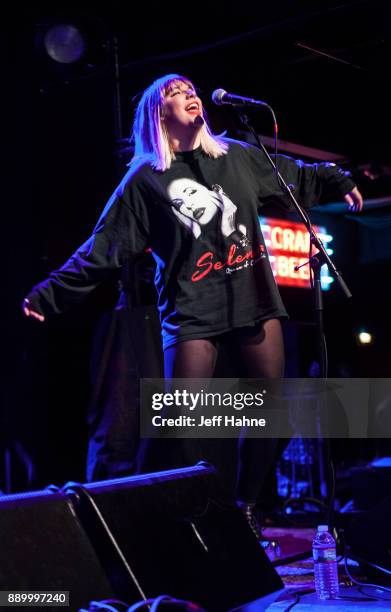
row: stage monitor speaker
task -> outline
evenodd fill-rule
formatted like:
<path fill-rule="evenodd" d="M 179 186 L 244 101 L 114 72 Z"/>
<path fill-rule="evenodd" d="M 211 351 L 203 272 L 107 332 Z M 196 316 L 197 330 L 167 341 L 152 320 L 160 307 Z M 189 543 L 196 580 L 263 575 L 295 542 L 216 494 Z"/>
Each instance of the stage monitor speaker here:
<path fill-rule="evenodd" d="M 203 463 L 195 466 L 139 476 L 79 485 L 70 483 L 67 489 L 82 523 L 91 540 L 117 594 L 121 599 L 134 603 L 134 591 L 129 575 L 146 598 L 156 597 L 164 593 L 201 605 L 207 610 L 226 611 L 255 600 L 283 588 L 281 580 L 262 548 L 255 538 L 242 514 L 235 506 L 219 499 L 219 483 L 214 468 Z"/>
<path fill-rule="evenodd" d="M 373 463 L 368 465 L 354 468 L 351 471 L 352 488 L 353 492 L 354 508 L 364 510 L 369 510 L 391 495 L 391 469 L 390 465 L 383 467 L 375 467 Z"/>
<path fill-rule="evenodd" d="M 49 591 L 69 591 L 70 610 L 77 611 L 81 606 L 86 606 L 91 599 L 100 599 L 112 597 L 113 591 L 100 563 L 69 499 L 58 493 L 47 491 L 33 492 L 0 497 L 0 590 L 37 591 L 43 593 Z"/>
<path fill-rule="evenodd" d="M 352 554 L 366 561 L 382 566 L 391 571 L 391 496 L 367 511 L 361 513 L 351 521 L 345 530 L 345 540 L 350 549 Z"/>

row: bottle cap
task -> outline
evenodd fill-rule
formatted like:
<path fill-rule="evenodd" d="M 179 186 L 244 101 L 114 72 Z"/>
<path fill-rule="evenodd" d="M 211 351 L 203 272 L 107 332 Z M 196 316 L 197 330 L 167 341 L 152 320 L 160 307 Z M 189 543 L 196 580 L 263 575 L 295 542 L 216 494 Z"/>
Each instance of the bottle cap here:
<path fill-rule="evenodd" d="M 327 532 L 328 530 L 328 525 L 318 525 L 317 530 L 319 532 Z"/>

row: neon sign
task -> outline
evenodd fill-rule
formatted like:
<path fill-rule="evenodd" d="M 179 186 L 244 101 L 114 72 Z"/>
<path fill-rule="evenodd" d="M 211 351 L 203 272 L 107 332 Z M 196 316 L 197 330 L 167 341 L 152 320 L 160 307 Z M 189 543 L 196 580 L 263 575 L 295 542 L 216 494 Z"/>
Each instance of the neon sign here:
<path fill-rule="evenodd" d="M 270 218 L 260 217 L 260 223 L 272 268 L 277 284 L 284 286 L 310 288 L 310 274 L 309 265 L 302 265 L 308 262 L 310 245 L 308 233 L 303 223 Z M 333 253 L 332 249 L 328 248 L 328 244 L 334 239 L 328 234 L 326 228 L 314 225 L 314 229 L 324 244 L 329 255 Z M 322 289 L 327 290 L 333 281 L 329 274 L 328 268 L 326 264 L 321 267 L 321 283 Z M 312 255 L 317 251 L 312 246 Z M 298 270 L 294 270 L 298 266 L 302 266 Z"/>

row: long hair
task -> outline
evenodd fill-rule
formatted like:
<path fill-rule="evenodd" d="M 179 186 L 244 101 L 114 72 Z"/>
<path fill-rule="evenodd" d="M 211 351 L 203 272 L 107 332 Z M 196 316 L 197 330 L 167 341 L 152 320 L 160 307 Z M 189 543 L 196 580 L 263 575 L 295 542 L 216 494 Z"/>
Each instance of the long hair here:
<path fill-rule="evenodd" d="M 164 171 L 170 168 L 172 162 L 175 158 L 175 154 L 170 146 L 168 134 L 161 120 L 161 111 L 164 99 L 171 84 L 176 83 L 181 83 L 193 88 L 192 83 L 186 78 L 177 74 L 168 74 L 156 80 L 145 90 L 137 107 L 134 120 L 131 140 L 134 145 L 134 155 L 129 166 L 133 168 L 147 162 L 156 170 Z M 227 153 L 228 145 L 221 137 L 213 135 L 207 123 L 204 110 L 203 113 L 204 122 L 200 130 L 202 150 L 211 157 L 216 158 Z"/>

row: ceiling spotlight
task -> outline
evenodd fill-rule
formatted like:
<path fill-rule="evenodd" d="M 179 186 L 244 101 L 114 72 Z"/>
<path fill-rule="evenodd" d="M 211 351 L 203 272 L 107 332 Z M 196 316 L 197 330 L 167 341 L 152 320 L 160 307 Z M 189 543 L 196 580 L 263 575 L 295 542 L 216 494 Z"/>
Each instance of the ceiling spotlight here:
<path fill-rule="evenodd" d="M 368 345 L 373 343 L 373 338 L 372 334 L 366 331 L 363 330 L 357 333 L 357 340 L 360 345 Z"/>
<path fill-rule="evenodd" d="M 44 46 L 49 56 L 55 61 L 64 64 L 70 64 L 76 62 L 82 58 L 85 52 L 86 46 L 84 38 L 79 30 L 74 25 L 68 24 L 63 24 L 54 26 L 47 30 L 44 36 Z"/>

